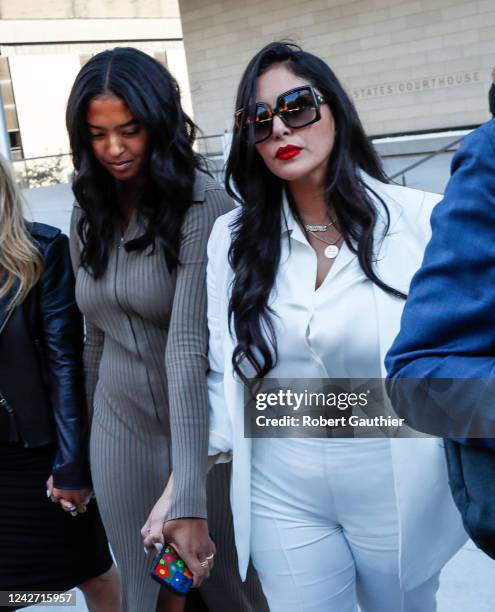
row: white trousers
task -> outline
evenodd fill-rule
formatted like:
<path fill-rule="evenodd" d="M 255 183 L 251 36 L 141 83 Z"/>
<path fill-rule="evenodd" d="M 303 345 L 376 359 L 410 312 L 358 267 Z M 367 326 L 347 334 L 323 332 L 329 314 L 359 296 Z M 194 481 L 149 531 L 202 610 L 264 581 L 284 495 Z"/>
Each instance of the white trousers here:
<path fill-rule="evenodd" d="M 356 612 L 358 604 L 362 612 L 435 612 L 439 577 L 438 573 L 412 591 L 402 592 L 399 582 L 399 540 L 398 517 L 393 480 L 390 441 L 379 439 L 255 439 L 253 445 L 251 555 L 272 612 Z"/>

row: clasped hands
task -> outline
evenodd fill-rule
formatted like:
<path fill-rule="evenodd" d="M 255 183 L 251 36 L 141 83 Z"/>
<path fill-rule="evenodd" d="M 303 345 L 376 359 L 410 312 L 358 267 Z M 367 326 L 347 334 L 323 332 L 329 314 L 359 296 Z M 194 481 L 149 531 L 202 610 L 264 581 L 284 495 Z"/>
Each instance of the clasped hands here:
<path fill-rule="evenodd" d="M 173 483 L 173 476 L 171 476 L 164 492 L 153 507 L 147 520 L 141 529 L 141 533 L 146 554 L 159 552 L 165 542 L 171 545 L 186 564 L 193 575 L 193 587 L 198 587 L 204 579 L 208 578 L 210 572 L 213 567 L 213 558 L 216 551 L 215 546 L 209 535 L 207 521 L 200 518 L 182 518 L 166 521 L 170 509 Z"/>
<path fill-rule="evenodd" d="M 88 489 L 76 490 L 66 490 L 57 488 L 53 484 L 53 475 L 46 481 L 47 495 L 53 503 L 59 503 L 63 510 L 69 513 L 73 516 L 86 512 L 88 503 L 92 498 L 92 491 Z"/>

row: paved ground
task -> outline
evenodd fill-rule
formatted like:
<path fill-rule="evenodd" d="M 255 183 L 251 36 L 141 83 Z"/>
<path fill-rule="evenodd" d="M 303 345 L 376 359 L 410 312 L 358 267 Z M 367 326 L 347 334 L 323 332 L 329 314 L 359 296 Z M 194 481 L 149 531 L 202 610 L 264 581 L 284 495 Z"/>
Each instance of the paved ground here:
<path fill-rule="evenodd" d="M 71 209 L 74 199 L 70 187 L 66 184 L 60 184 L 48 187 L 32 189 L 24 191 L 25 200 L 27 201 L 27 217 L 37 221 L 47 223 L 60 228 L 68 234 L 69 230 Z"/>
<path fill-rule="evenodd" d="M 438 612 L 495 612 L 495 562 L 490 559 L 469 542 L 446 566 L 442 572 L 441 583 L 438 598 Z M 73 198 L 68 185 L 58 185 L 53 187 L 29 190 L 25 195 L 31 211 L 30 216 L 36 220 L 48 223 L 60 227 L 63 231 L 68 232 L 70 215 Z M 77 607 L 45 607 L 46 612 L 56 612 L 60 610 L 83 612 L 87 611 L 82 594 L 77 592 Z"/>

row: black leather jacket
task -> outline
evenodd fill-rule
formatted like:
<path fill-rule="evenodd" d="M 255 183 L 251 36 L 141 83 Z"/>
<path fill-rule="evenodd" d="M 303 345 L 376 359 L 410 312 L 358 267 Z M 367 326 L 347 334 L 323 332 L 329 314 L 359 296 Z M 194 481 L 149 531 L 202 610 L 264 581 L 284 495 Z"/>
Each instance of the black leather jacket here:
<path fill-rule="evenodd" d="M 52 472 L 55 486 L 64 489 L 81 489 L 91 487 L 88 464 L 86 414 L 82 360 L 83 336 L 82 317 L 75 302 L 74 283 L 67 238 L 58 229 L 43 224 L 27 224 L 43 258 L 43 271 L 38 282 L 20 306 L 13 311 L 0 335 L 0 391 L 8 404 L 1 410 L 3 417 L 0 427 L 8 427 L 5 415 L 12 414 L 16 432 L 26 447 L 34 447 L 54 443 L 58 446 Z M 0 330 L 6 315 L 8 296 L 0 301 Z"/>

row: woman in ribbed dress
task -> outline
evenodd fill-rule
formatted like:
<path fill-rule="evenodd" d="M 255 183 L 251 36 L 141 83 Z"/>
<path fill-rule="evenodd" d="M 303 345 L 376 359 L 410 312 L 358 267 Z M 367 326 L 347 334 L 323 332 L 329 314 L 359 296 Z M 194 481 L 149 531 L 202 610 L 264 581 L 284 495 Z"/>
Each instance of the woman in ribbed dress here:
<path fill-rule="evenodd" d="M 71 250 L 76 279 L 76 300 L 85 317 L 86 333 L 84 356 L 87 392 L 92 413 L 90 453 L 95 491 L 111 546 L 122 574 L 124 611 L 180 610 L 182 602 L 149 578 L 152 559 L 144 555 L 140 533 L 174 466 L 175 482 L 172 504 L 166 518 L 171 540 L 179 546 L 184 539 L 196 541 L 196 556 L 183 556 L 199 585 L 213 567 L 212 555 L 217 551 L 213 576 L 200 587 L 203 599 L 210 611 L 265 609 L 263 599 L 254 575 L 248 585 L 241 585 L 237 574 L 227 491 L 228 473 L 219 471 L 210 479 L 210 503 L 207 509 L 206 466 L 208 432 L 206 299 L 205 294 L 206 244 L 215 218 L 233 208 L 230 198 L 203 170 L 201 160 L 192 149 L 196 127 L 181 108 L 179 86 L 164 66 L 137 49 L 119 48 L 97 54 L 82 68 L 72 88 L 67 109 L 67 123 L 75 171 L 73 189 L 76 198 L 71 227 Z M 216 544 L 210 540 L 206 516 Z"/>

